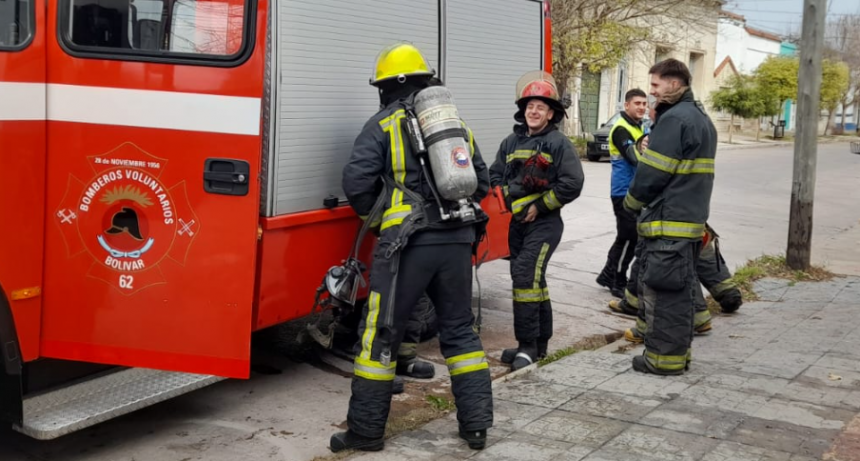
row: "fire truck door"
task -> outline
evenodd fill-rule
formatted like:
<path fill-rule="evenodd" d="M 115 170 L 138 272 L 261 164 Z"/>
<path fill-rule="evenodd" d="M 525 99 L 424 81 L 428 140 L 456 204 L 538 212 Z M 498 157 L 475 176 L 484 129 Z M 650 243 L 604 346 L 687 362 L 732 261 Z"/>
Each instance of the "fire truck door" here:
<path fill-rule="evenodd" d="M 259 209 L 260 119 L 265 43 L 255 37 L 265 37 L 267 2 L 254 0 L 61 0 L 50 3 L 48 44 L 48 169 L 44 315 L 42 333 L 42 356 L 231 377 L 249 376 L 250 337 Z"/>
<path fill-rule="evenodd" d="M 45 102 L 45 0 L 8 0 L 0 2 L 0 169 L 4 177 L 4 190 L 0 195 L 0 283 L 10 307 L 0 301 L 0 344 L 18 343 L 13 359 L 29 361 L 38 358 L 41 306 L 44 212 L 46 107 Z"/>

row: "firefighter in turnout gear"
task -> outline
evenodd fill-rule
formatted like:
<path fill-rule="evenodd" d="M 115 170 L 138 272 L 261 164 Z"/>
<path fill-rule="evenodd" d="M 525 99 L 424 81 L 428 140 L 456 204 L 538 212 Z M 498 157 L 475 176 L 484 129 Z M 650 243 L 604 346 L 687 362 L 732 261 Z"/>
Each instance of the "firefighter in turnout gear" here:
<path fill-rule="evenodd" d="M 736 312 L 743 303 L 741 292 L 732 278 L 732 275 L 719 252 L 718 235 L 708 224 L 703 239 L 703 246 L 696 268 L 697 274 L 700 284 L 704 286 L 715 300 L 720 304 L 722 313 L 728 314 Z M 639 308 L 638 291 L 637 286 L 639 265 L 638 257 L 631 270 L 631 279 L 625 293 L 625 298 L 620 301 L 610 302 L 610 308 L 615 311 L 630 315 L 637 315 L 637 327 L 626 330 L 625 337 L 629 342 L 642 343 L 647 326 L 644 310 Z M 694 330 L 698 335 L 711 330 L 711 316 L 698 284 L 694 307 Z"/>
<path fill-rule="evenodd" d="M 330 449 L 335 452 L 350 449 L 373 451 L 384 449 L 383 437 L 391 403 L 392 384 L 397 368 L 396 358 L 412 310 L 425 291 L 433 303 L 438 321 L 440 347 L 450 372 L 461 437 L 474 449 L 482 449 L 493 420 L 493 405 L 489 366 L 479 338 L 473 329 L 474 317 L 471 310 L 473 245 L 483 230 L 487 216 L 478 209 L 473 220 L 444 218 L 437 203 L 447 206 L 434 196 L 440 191 L 438 175 L 429 173 L 412 142 L 411 124 L 417 111 L 414 105 L 424 89 L 442 88 L 421 52 L 409 43 L 398 43 L 384 49 L 377 58 L 371 83 L 379 89 L 381 110 L 366 123 L 356 140 L 349 160 L 343 171 L 343 189 L 352 207 L 363 219 L 380 220 L 380 231 L 370 272 L 370 293 L 364 318 L 360 321 L 346 431 L 331 436 Z M 445 159 L 456 161 L 459 173 L 471 169 L 470 178 L 477 176 L 477 187 L 471 199 L 477 205 L 490 189 L 487 169 L 471 131 L 461 120 L 455 119 L 459 141 L 469 152 L 448 153 Z M 428 136 L 426 146 L 434 145 Z"/>
<path fill-rule="evenodd" d="M 609 148 L 612 168 L 610 196 L 616 220 L 616 238 L 608 253 L 606 264 L 596 280 L 598 284 L 610 289 L 614 297 L 623 297 L 628 278 L 627 273 L 633 258 L 638 237 L 636 227 L 636 217 L 623 209 L 623 201 L 636 170 L 640 153 L 640 146 L 647 148 L 647 138 L 643 131 L 642 122 L 648 107 L 647 95 L 641 89 L 633 89 L 626 92 L 624 110 L 609 132 Z"/>
<path fill-rule="evenodd" d="M 656 374 L 684 374 L 692 355 L 691 348 L 694 326 L 694 307 L 698 301 L 696 268 L 702 246 L 713 186 L 717 136 L 713 123 L 694 99 L 690 86 L 691 75 L 685 64 L 669 58 L 651 67 L 651 93 L 657 100 L 657 118 L 650 134 L 649 148 L 642 153 L 636 173 L 624 202 L 624 207 L 638 214 L 638 232 L 643 241 L 639 279 L 641 289 L 639 295 L 647 326 L 644 335 L 645 353 L 632 359 L 634 371 Z"/>
<path fill-rule="evenodd" d="M 546 273 L 549 261 L 561 238 L 563 230 L 561 208 L 576 199 L 582 191 L 584 179 L 581 163 L 570 140 L 556 128 L 566 115 L 552 75 L 541 71 L 526 73 L 517 84 L 516 103 L 519 109 L 514 117 L 519 124 L 514 127 L 514 132 L 502 141 L 496 158 L 490 170 L 492 187 L 501 187 L 507 208 L 512 214 L 509 232 L 510 268 L 513 285 L 514 330 L 519 347 L 503 351 L 502 362 L 510 363 L 513 370 L 527 366 L 546 355 L 549 341 L 553 334 L 551 302 L 546 280 Z"/>

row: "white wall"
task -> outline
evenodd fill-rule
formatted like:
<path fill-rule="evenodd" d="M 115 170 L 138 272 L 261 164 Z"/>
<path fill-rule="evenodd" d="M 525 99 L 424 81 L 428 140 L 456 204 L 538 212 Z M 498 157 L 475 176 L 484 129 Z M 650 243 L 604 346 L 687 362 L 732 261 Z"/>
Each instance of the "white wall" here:
<path fill-rule="evenodd" d="M 715 65 L 718 66 L 724 61 L 727 56 L 731 56 L 739 72 L 743 73 L 748 72 L 741 68 L 746 55 L 746 44 L 745 40 L 748 35 L 742 22 L 731 18 L 721 17 L 718 26 L 716 56 Z"/>
<path fill-rule="evenodd" d="M 742 65 L 743 70 L 738 69 L 740 72 L 747 73 L 751 72 L 757 68 L 767 57 L 780 54 L 781 43 L 771 40 L 751 35 L 748 34 L 747 43 L 747 50 Z"/>
<path fill-rule="evenodd" d="M 715 65 L 719 66 L 727 56 L 730 56 L 738 71 L 743 74 L 751 74 L 768 56 L 780 54 L 781 45 L 780 41 L 775 41 L 749 34 L 746 29 L 743 21 L 727 17 L 721 17 L 719 21 L 717 41 L 717 48 Z"/>

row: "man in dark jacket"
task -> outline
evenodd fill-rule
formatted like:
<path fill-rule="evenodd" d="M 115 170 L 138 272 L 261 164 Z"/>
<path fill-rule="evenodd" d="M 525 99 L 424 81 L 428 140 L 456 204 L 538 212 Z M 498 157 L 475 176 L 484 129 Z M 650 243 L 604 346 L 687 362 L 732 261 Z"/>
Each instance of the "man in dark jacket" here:
<path fill-rule="evenodd" d="M 479 338 L 473 329 L 474 317 L 471 310 L 472 246 L 476 239 L 476 221 L 442 218 L 429 185 L 432 178 L 413 152 L 407 126 L 416 93 L 434 84 L 433 73 L 420 51 L 409 43 L 398 43 L 385 49 L 379 54 L 371 83 L 379 88 L 382 109 L 367 122 L 356 140 L 348 163 L 343 170 L 343 189 L 352 207 L 361 217 L 374 223 L 381 213 L 380 232 L 370 272 L 370 291 L 365 316 L 360 324 L 346 431 L 332 435 L 329 448 L 335 452 L 347 449 L 374 451 L 383 449 L 385 428 L 390 408 L 392 387 L 397 367 L 396 358 L 411 311 L 425 291 L 434 304 L 438 321 L 440 346 L 448 366 L 456 405 L 460 436 L 474 449 L 483 448 L 493 420 L 492 393 L 489 366 Z M 478 204 L 490 190 L 487 169 L 470 129 L 463 124 L 462 139 L 469 151 L 455 158 L 459 167 L 475 169 L 478 186 L 470 200 Z M 442 201 L 448 209 L 455 204 Z M 475 214 L 487 218 L 479 209 Z"/>
<path fill-rule="evenodd" d="M 501 360 L 511 364 L 513 370 L 527 366 L 547 354 L 548 342 L 553 333 L 551 303 L 546 280 L 546 273 L 549 261 L 562 236 L 563 226 L 561 208 L 578 197 L 582 191 L 584 179 L 581 163 L 570 140 L 556 129 L 566 114 L 560 100 L 554 79 L 548 73 L 537 71 L 527 73 L 518 81 L 516 103 L 519 109 L 514 118 L 519 123 L 501 145 L 490 171 L 491 185 L 502 188 L 506 204 L 513 216 L 509 228 L 510 269 L 513 282 L 513 303 L 515 336 L 519 344 L 518 348 L 505 350 Z"/>
<path fill-rule="evenodd" d="M 650 134 L 649 147 L 642 155 L 634 178 L 624 202 L 625 208 L 639 214 L 638 233 L 643 239 L 640 300 L 644 307 L 647 326 L 644 340 L 646 349 L 644 354 L 633 358 L 633 370 L 656 374 L 683 374 L 690 361 L 697 276 L 696 269 L 707 219 L 713 185 L 717 135 L 712 122 L 696 102 L 690 89 L 691 74 L 685 64 L 670 58 L 651 67 L 651 93 L 657 100 L 657 118 Z"/>
<path fill-rule="evenodd" d="M 647 138 L 644 133 L 642 123 L 648 107 L 647 95 L 639 88 L 628 90 L 625 96 L 624 111 L 620 112 L 620 116 L 611 129 L 609 134 L 611 167 L 612 167 L 610 196 L 616 220 L 616 238 L 607 255 L 607 261 L 596 281 L 599 285 L 609 288 L 613 296 L 623 298 L 628 279 L 627 273 L 634 255 L 637 239 L 636 220 L 635 216 L 623 209 L 623 201 L 635 172 L 641 150 L 647 148 Z"/>

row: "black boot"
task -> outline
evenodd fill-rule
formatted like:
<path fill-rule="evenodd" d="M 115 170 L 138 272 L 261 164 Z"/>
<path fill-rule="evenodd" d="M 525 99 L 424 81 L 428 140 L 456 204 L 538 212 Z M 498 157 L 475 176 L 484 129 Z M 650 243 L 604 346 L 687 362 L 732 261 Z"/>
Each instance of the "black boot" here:
<path fill-rule="evenodd" d="M 511 372 L 528 366 L 536 362 L 537 358 L 537 345 L 536 341 L 531 341 L 529 342 L 520 342 L 517 352 L 511 364 Z"/>
<path fill-rule="evenodd" d="M 733 289 L 721 297 L 719 301 L 720 306 L 723 313 L 734 313 L 742 306 L 743 302 L 742 295 L 739 290 Z"/>
<path fill-rule="evenodd" d="M 515 357 L 518 351 L 518 348 L 512 348 L 508 349 L 504 349 L 501 356 L 501 361 L 506 364 L 510 364 L 513 363 Z"/>
<path fill-rule="evenodd" d="M 415 358 L 406 361 L 398 360 L 396 371 L 398 375 L 406 376 L 418 379 L 432 379 L 435 375 L 435 368 L 432 363 L 421 361 Z"/>
<path fill-rule="evenodd" d="M 643 355 L 633 357 L 632 364 L 633 369 L 638 372 L 666 376 L 683 375 L 685 371 L 689 366 L 689 360 L 686 364 L 685 369 L 672 371 L 658 369 L 652 366 Z"/>
<path fill-rule="evenodd" d="M 460 427 L 459 436 L 463 439 L 467 441 L 468 445 L 471 449 L 480 450 L 484 448 L 486 443 L 486 430 L 470 431 L 466 431 Z"/>
<path fill-rule="evenodd" d="M 337 433 L 331 436 L 330 443 L 330 450 L 335 453 L 345 450 L 351 449 L 363 451 L 381 451 L 384 447 L 384 438 L 373 439 L 362 436 L 348 430 L 349 431 Z"/>
<path fill-rule="evenodd" d="M 596 279 L 596 283 L 601 286 L 607 288 L 611 289 L 614 285 L 614 272 L 608 269 L 608 264 L 601 272 Z"/>
<path fill-rule="evenodd" d="M 542 360 L 547 356 L 548 352 L 548 340 L 538 340 L 537 345 L 537 360 Z"/>
<path fill-rule="evenodd" d="M 392 387 L 392 394 L 400 394 L 404 392 L 405 388 L 405 380 L 400 376 L 395 376 Z"/>

